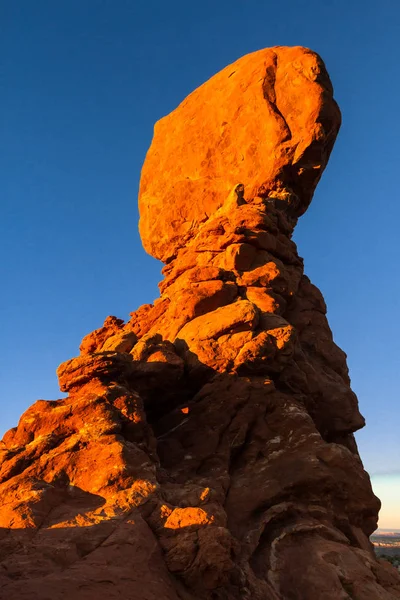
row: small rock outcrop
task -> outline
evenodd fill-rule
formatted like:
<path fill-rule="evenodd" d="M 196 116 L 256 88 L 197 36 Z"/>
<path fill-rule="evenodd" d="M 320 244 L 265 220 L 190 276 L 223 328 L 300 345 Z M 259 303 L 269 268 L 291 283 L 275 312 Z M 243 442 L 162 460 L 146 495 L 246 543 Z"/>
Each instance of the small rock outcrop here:
<path fill-rule="evenodd" d="M 392 600 L 400 598 L 400 576 L 387 562 L 376 559 L 368 536 L 375 530 L 380 506 L 358 454 L 353 434 L 365 424 L 350 384 L 345 354 L 334 343 L 321 293 L 308 279 L 291 236 L 299 216 L 305 212 L 330 154 L 341 120 L 326 70 L 320 58 L 308 49 L 278 47 L 250 54 L 217 74 L 156 125 L 153 142 L 144 165 L 140 195 L 140 229 L 145 249 L 165 262 L 160 298 L 132 313 L 129 322 L 109 316 L 102 327 L 83 338 L 79 355 L 58 368 L 60 387 L 67 399 L 37 402 L 23 414 L 17 427 L 6 433 L 0 446 L 0 600 L 102 600 L 124 597 L 134 600 Z"/>

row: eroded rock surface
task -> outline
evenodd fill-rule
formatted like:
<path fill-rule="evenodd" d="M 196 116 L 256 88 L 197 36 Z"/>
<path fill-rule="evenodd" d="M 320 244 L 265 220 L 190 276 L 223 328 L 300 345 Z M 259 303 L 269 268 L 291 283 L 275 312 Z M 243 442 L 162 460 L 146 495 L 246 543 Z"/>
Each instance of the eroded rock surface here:
<path fill-rule="evenodd" d="M 245 184 L 247 197 L 261 200 L 273 197 L 285 203 L 295 217 L 303 214 L 311 200 L 313 192 L 328 159 L 340 125 L 340 112 L 332 97 L 332 84 L 321 60 L 314 52 L 298 47 L 275 47 L 251 53 L 225 68 L 186 98 L 176 110 L 156 123 L 153 140 L 142 171 L 139 199 L 141 236 L 145 249 L 154 256 L 164 261 L 169 259 L 198 232 L 199 227 L 220 207 L 235 184 L 241 182 Z"/>
<path fill-rule="evenodd" d="M 345 355 L 334 343 L 321 293 L 307 278 L 291 235 L 297 218 L 307 208 L 339 127 L 340 117 L 322 61 L 311 51 L 299 48 L 276 48 L 249 55 L 215 76 L 159 124 L 143 172 L 141 204 L 143 237 L 147 250 L 167 260 L 158 300 L 135 311 L 128 322 L 112 317 L 82 341 L 81 354 L 58 367 L 60 387 L 69 397 L 52 402 L 38 401 L 4 437 L 0 447 L 0 598 L 10 600 L 99 600 L 125 597 L 131 600 L 341 600 L 392 600 L 400 597 L 400 576 L 387 562 L 376 560 L 368 537 L 376 527 L 379 504 L 358 454 L 353 433 L 365 424 L 349 381 Z M 227 119 L 225 138 L 220 129 L 222 116 Z M 240 161 L 232 148 L 240 146 Z M 210 157 L 203 165 L 205 147 Z"/>

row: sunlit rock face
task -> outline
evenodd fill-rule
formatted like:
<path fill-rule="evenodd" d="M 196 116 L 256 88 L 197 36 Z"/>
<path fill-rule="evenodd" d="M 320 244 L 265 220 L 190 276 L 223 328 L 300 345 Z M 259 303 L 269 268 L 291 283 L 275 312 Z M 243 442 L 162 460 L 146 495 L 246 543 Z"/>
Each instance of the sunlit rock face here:
<path fill-rule="evenodd" d="M 327 160 L 341 121 L 324 65 L 318 56 L 304 48 L 274 48 L 247 55 L 211 79 L 159 123 L 143 169 L 140 204 L 142 240 L 147 250 L 165 261 L 159 299 L 132 312 L 129 322 L 109 316 L 102 327 L 83 338 L 79 355 L 58 368 L 60 387 L 69 397 L 51 402 L 38 401 L 21 417 L 18 427 L 6 433 L 0 447 L 0 600 L 99 600 L 124 597 L 134 600 L 339 600 L 387 600 L 400 598 L 400 576 L 388 563 L 376 561 L 368 537 L 376 527 L 379 505 L 357 452 L 353 432 L 365 425 L 349 380 L 345 354 L 335 345 L 327 320 L 324 298 L 303 273 L 303 262 L 291 237 L 297 218 L 305 211 Z"/>
<path fill-rule="evenodd" d="M 197 234 L 201 225 L 221 207 L 233 186 L 239 182 L 245 184 L 247 197 L 253 204 L 271 197 L 284 202 L 294 217 L 303 214 L 310 202 L 316 185 L 327 162 L 340 125 L 340 112 L 332 96 L 333 92 L 329 77 L 320 58 L 308 49 L 297 47 L 275 47 L 250 54 L 231 64 L 188 96 L 176 110 L 156 123 L 153 140 L 143 167 L 139 197 L 140 219 L 140 232 L 145 249 L 155 257 L 165 261 Z"/>

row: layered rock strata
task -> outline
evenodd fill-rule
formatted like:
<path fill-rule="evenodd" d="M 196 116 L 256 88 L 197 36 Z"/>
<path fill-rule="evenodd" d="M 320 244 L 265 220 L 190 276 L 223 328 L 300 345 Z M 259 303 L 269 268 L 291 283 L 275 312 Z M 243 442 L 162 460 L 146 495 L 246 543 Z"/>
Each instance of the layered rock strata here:
<path fill-rule="evenodd" d="M 79 355 L 58 368 L 60 388 L 69 395 L 61 400 L 35 403 L 1 441 L 0 598 L 10 600 L 88 600 L 125 597 L 134 600 L 340 600 L 392 600 L 400 597 L 400 576 L 387 562 L 376 560 L 368 537 L 376 528 L 379 505 L 359 457 L 353 433 L 365 424 L 349 381 L 345 354 L 334 344 L 322 295 L 303 273 L 303 262 L 291 237 L 298 216 L 306 210 L 334 142 L 341 121 L 328 76 L 319 57 L 303 48 L 275 48 L 244 57 L 211 79 L 158 125 L 144 168 L 140 202 L 142 236 L 147 249 L 167 262 L 158 300 L 135 311 L 128 322 L 109 316 L 101 328 L 83 338 Z M 241 148 L 241 160 L 232 148 Z"/>

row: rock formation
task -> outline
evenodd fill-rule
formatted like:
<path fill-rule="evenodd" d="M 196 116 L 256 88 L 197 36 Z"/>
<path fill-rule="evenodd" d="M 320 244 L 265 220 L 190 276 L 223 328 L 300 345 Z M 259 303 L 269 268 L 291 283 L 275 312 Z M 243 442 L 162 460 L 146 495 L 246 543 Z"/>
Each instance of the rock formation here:
<path fill-rule="evenodd" d="M 376 529 L 379 504 L 360 460 L 353 433 L 365 424 L 350 384 L 345 354 L 333 343 L 322 295 L 303 273 L 303 264 L 291 236 L 298 217 L 305 212 L 328 159 L 340 124 L 340 112 L 334 100 L 331 83 L 320 57 L 306 49 L 277 47 L 248 55 L 217 74 L 156 125 L 154 138 L 144 165 L 140 195 L 140 229 L 145 249 L 165 262 L 160 299 L 133 312 L 127 324 L 113 316 L 81 342 L 81 354 L 58 367 L 60 389 L 69 395 L 63 400 L 35 402 L 1 441 L 0 469 L 0 600 L 96 600 L 124 598 L 131 600 L 341 600 L 389 600 L 400 598 L 400 577 L 388 563 L 376 560 L 368 537 Z"/>

